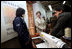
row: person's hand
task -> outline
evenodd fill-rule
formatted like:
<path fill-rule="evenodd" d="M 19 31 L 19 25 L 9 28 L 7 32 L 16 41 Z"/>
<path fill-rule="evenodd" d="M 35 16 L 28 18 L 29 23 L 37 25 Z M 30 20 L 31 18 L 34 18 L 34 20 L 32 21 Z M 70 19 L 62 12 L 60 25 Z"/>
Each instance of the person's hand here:
<path fill-rule="evenodd" d="M 29 44 L 29 41 L 28 41 L 24 44 L 27 45 Z"/>
<path fill-rule="evenodd" d="M 51 35 L 51 33 L 48 34 Z"/>
<path fill-rule="evenodd" d="M 47 26 L 47 23 L 46 24 Z"/>
<path fill-rule="evenodd" d="M 41 34 L 39 33 L 34 34 L 38 36 Z"/>
<path fill-rule="evenodd" d="M 51 31 L 50 30 L 49 35 L 51 35 Z"/>
<path fill-rule="evenodd" d="M 32 42 L 33 48 L 37 48 L 33 41 Z"/>
<path fill-rule="evenodd" d="M 45 32 L 45 29 L 43 29 L 43 32 Z"/>
<path fill-rule="evenodd" d="M 48 27 L 51 27 L 51 24 L 48 24 Z"/>

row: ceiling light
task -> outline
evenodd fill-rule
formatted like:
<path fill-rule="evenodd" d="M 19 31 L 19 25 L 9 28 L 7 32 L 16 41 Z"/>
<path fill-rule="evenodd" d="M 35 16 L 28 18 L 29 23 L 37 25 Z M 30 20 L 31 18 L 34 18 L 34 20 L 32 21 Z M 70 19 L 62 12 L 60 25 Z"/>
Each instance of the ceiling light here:
<path fill-rule="evenodd" d="M 65 1 L 62 3 L 65 4 L 67 2 Z"/>
<path fill-rule="evenodd" d="M 51 5 L 48 5 L 48 6 L 50 10 L 51 12 L 52 10 L 52 9 Z"/>

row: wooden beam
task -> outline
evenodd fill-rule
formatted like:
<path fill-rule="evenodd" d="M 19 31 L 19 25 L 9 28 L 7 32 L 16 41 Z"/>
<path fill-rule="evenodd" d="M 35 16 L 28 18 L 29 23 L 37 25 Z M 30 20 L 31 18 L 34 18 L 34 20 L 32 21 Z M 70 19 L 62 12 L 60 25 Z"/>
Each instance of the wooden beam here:
<path fill-rule="evenodd" d="M 30 5 L 27 1 L 27 6 L 28 16 L 28 20 L 29 24 L 28 22 L 29 26 L 29 31 L 31 36 L 35 34 L 35 29 L 34 18 L 33 11 L 33 7 L 31 3 Z"/>

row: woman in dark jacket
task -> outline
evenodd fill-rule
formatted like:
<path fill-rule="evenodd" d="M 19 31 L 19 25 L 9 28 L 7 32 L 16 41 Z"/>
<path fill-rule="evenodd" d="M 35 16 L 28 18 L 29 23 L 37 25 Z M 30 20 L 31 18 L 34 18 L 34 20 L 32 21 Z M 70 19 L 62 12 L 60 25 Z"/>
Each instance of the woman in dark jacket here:
<path fill-rule="evenodd" d="M 32 41 L 30 37 L 29 32 L 27 28 L 26 24 L 23 18 L 25 14 L 25 10 L 21 8 L 18 8 L 16 11 L 16 16 L 13 22 L 13 26 L 14 30 L 18 33 L 19 40 L 22 47 L 23 48 L 33 48 L 32 45 Z"/>

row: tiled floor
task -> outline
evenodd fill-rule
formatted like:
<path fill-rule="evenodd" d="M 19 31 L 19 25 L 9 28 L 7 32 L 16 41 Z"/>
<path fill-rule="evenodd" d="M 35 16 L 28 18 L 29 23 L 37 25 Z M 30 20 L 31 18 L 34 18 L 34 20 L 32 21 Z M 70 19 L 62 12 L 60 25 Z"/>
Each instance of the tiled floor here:
<path fill-rule="evenodd" d="M 18 37 L 15 38 L 10 40 L 6 42 L 1 44 L 1 48 L 21 48 L 20 44 L 18 40 Z"/>

